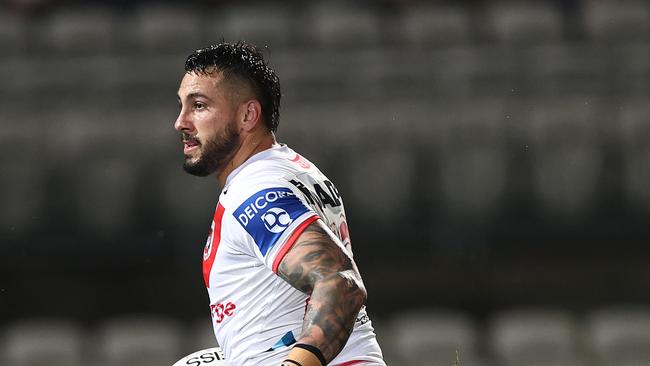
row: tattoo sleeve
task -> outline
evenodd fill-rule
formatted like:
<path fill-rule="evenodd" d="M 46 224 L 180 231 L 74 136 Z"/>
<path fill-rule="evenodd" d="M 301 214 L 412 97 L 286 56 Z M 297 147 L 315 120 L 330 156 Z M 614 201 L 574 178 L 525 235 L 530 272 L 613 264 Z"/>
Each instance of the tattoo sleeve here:
<path fill-rule="evenodd" d="M 309 226 L 301 235 L 283 259 L 278 269 L 279 276 L 297 289 L 310 295 L 300 337 L 297 342 L 309 344 L 319 348 L 328 363 L 343 349 L 352 331 L 356 317 L 366 299 L 366 291 L 360 275 L 354 262 L 340 242 L 319 219 Z"/>

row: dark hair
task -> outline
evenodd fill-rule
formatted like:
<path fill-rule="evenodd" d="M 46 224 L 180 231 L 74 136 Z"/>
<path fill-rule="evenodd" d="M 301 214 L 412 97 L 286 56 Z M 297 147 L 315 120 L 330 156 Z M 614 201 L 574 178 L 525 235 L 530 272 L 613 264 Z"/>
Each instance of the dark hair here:
<path fill-rule="evenodd" d="M 279 122 L 279 109 L 281 96 L 279 78 L 263 58 L 254 45 L 244 42 L 231 43 L 224 42 L 194 51 L 189 55 L 185 63 L 185 71 L 204 74 L 210 74 L 214 68 L 224 73 L 224 79 L 241 78 L 249 82 L 253 88 L 254 92 L 262 107 L 262 114 L 264 122 L 270 131 L 276 132 Z"/>

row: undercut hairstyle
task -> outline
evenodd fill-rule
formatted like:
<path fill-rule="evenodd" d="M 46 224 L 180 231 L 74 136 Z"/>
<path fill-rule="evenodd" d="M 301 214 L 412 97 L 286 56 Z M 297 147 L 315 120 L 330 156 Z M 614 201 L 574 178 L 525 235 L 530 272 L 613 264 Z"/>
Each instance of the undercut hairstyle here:
<path fill-rule="evenodd" d="M 190 73 L 195 73 L 207 75 L 212 73 L 216 70 L 222 72 L 225 80 L 231 82 L 240 79 L 246 81 L 252 88 L 256 98 L 261 103 L 263 121 L 269 130 L 273 132 L 277 131 L 279 123 L 279 111 L 281 95 L 279 79 L 274 70 L 270 68 L 260 52 L 252 44 L 244 42 L 231 43 L 224 42 L 197 50 L 189 55 L 185 63 L 185 72 Z"/>

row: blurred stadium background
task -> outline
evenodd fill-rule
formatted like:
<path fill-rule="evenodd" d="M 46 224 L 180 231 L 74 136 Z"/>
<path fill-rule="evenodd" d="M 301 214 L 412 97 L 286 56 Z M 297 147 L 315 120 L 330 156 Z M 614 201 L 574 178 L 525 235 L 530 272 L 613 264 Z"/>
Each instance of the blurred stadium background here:
<path fill-rule="evenodd" d="M 208 303 L 198 264 L 219 190 L 212 180 L 189 177 L 181 171 L 181 147 L 172 125 L 177 113 L 176 92 L 185 57 L 192 50 L 220 40 L 246 39 L 259 45 L 282 80 L 283 100 L 278 137 L 318 164 L 337 185 L 346 201 L 356 258 L 370 292 L 369 309 L 390 365 L 453 365 L 458 349 L 461 365 L 625 365 L 650 365 L 650 30 L 650 9 L 648 1 L 285 1 L 183 1 L 171 2 L 5 0 L 0 9 L 0 203 L 0 364 L 12 366 L 168 365 L 185 354 L 211 344 Z"/>

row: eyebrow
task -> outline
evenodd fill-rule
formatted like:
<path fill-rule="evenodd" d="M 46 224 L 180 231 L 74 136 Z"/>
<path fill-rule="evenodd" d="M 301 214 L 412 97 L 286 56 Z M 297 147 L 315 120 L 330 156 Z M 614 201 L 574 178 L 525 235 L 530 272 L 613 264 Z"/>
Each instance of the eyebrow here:
<path fill-rule="evenodd" d="M 210 101 L 211 101 L 211 97 L 210 99 L 207 95 L 197 92 L 195 92 L 187 95 L 185 99 L 188 100 L 199 98 L 204 98 Z M 181 97 L 178 95 L 177 94 L 177 98 L 179 102 L 181 101 Z"/>

